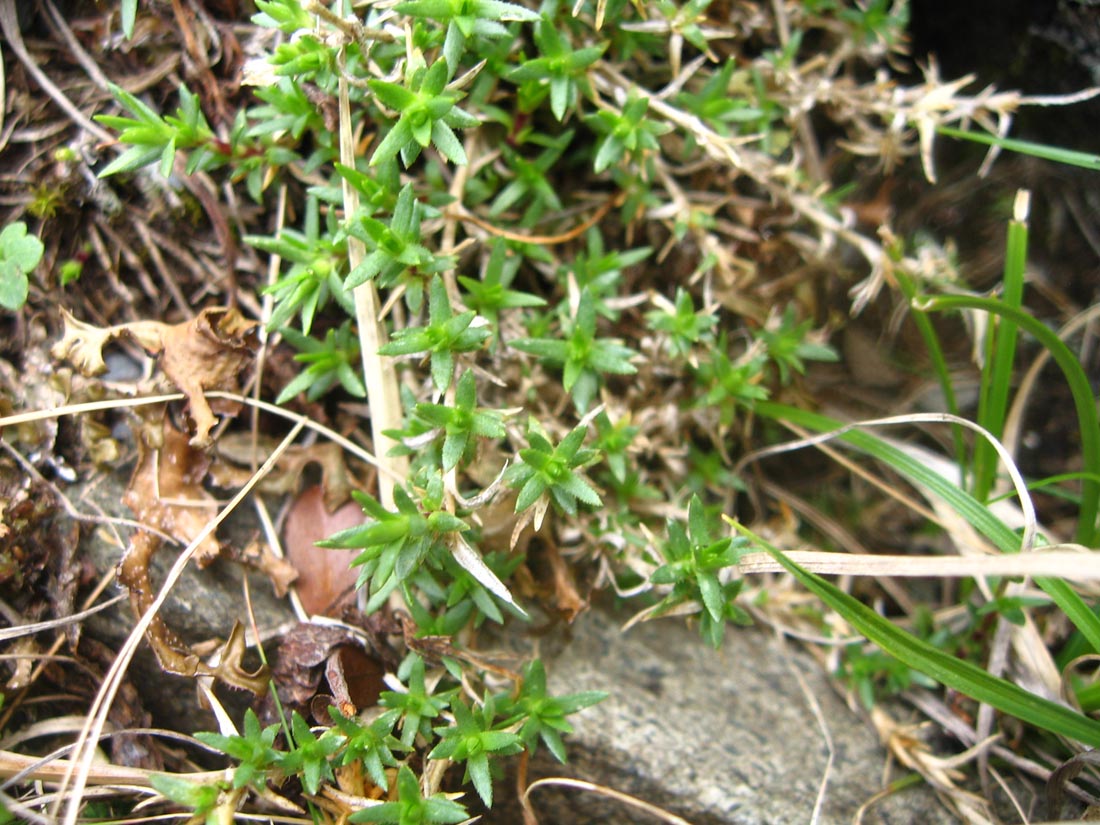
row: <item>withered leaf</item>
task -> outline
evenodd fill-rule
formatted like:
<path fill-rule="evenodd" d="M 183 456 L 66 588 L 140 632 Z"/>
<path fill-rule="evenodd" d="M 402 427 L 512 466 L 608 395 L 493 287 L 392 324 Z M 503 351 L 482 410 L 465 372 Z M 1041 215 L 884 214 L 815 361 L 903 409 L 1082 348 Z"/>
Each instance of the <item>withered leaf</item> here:
<path fill-rule="evenodd" d="M 315 543 L 341 530 L 361 523 L 364 517 L 362 509 L 355 503 L 348 503 L 333 512 L 328 511 L 321 488 L 313 485 L 303 491 L 297 498 L 288 513 L 284 530 L 284 543 L 287 559 L 298 572 L 297 591 L 303 607 L 308 614 L 339 615 L 341 606 L 353 602 L 357 571 L 350 566 L 359 551 L 318 548 Z"/>
<path fill-rule="evenodd" d="M 298 572 L 293 565 L 286 560 L 275 555 L 267 544 L 257 541 L 252 541 L 242 550 L 238 553 L 233 553 L 232 558 L 264 574 L 271 582 L 275 595 L 280 598 L 285 597 L 290 586 L 298 577 Z"/>
<path fill-rule="evenodd" d="M 344 459 L 345 455 L 340 445 L 332 442 L 320 442 L 309 445 L 292 445 L 284 450 L 274 468 L 260 483 L 260 490 L 269 493 L 286 493 L 296 489 L 304 469 L 311 464 L 317 464 L 320 468 L 325 507 L 330 513 L 349 500 L 353 482 Z M 279 441 L 262 436 L 255 437 L 249 432 L 230 432 L 220 437 L 215 447 L 215 455 L 219 460 L 211 467 L 211 480 L 219 487 L 237 487 L 252 476 L 252 466 L 260 464 L 274 449 Z"/>
<path fill-rule="evenodd" d="M 316 693 L 322 676 L 322 665 L 335 648 L 343 644 L 358 644 L 353 634 L 339 627 L 325 626 L 308 623 L 300 623 L 287 633 L 278 649 L 278 659 L 271 672 L 281 701 L 288 705 L 299 708 L 305 707 Z"/>
<path fill-rule="evenodd" d="M 334 701 L 345 716 L 354 716 L 359 710 L 371 707 L 377 704 L 381 692 L 384 688 L 385 669 L 380 662 L 370 656 L 361 648 L 343 644 L 331 654 L 326 662 L 325 675 Z"/>
<path fill-rule="evenodd" d="M 123 499 L 142 523 L 172 536 L 186 546 L 198 536 L 212 516 L 212 498 L 201 485 L 210 459 L 192 445 L 165 417 L 162 422 L 150 425 L 160 428 L 159 433 L 144 433 L 138 438 L 139 460 Z M 198 674 L 214 676 L 233 686 L 262 694 L 267 686 L 267 668 L 251 674 L 240 665 L 244 650 L 243 630 L 236 624 L 224 649 L 218 667 L 209 667 L 175 634 L 159 616 L 154 616 L 146 636 L 164 671 L 189 677 Z M 119 579 L 128 588 L 135 615 L 142 615 L 155 598 L 149 572 L 149 563 L 163 541 L 159 535 L 148 530 L 137 530 L 120 563 Z M 200 566 L 210 563 L 220 553 L 218 541 L 210 534 L 198 546 L 194 557 Z M 158 443 L 160 449 L 154 449 L 149 443 Z"/>
<path fill-rule="evenodd" d="M 162 424 L 151 422 L 148 427 L 162 427 L 160 435 L 137 439 L 139 458 L 123 500 L 140 522 L 170 535 L 186 546 L 199 534 L 215 513 L 215 499 L 201 486 L 209 464 L 209 458 L 190 444 L 186 436 L 180 432 L 165 418 Z M 195 558 L 200 567 L 208 565 L 219 553 L 219 543 L 211 534 L 199 546 Z M 159 450 L 152 448 L 148 442 L 157 442 L 161 445 Z"/>
<path fill-rule="evenodd" d="M 187 398 L 194 429 L 191 445 L 205 448 L 211 444 L 211 432 L 217 421 L 211 404 L 203 393 L 209 390 L 233 391 L 238 389 L 240 373 L 252 362 L 257 346 L 256 322 L 246 319 L 234 308 L 207 308 L 191 320 L 173 325 L 155 321 L 143 321 L 102 328 L 81 322 L 62 309 L 64 331 L 62 337 L 50 351 L 55 359 L 66 359 L 85 375 L 98 375 L 106 370 L 102 347 L 116 338 L 131 338 L 149 354 L 157 356 L 164 374 Z M 226 413 L 234 410 L 220 403 L 218 408 Z"/>

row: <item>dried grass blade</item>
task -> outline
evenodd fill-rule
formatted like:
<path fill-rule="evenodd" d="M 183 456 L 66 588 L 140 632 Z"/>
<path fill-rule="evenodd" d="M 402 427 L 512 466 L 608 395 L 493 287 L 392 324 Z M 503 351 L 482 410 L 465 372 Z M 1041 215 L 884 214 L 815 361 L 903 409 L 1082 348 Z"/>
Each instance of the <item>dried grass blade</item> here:
<path fill-rule="evenodd" d="M 383 432 L 402 428 L 403 418 L 397 379 L 392 359 L 378 355 L 378 351 L 388 339 L 380 318 L 379 298 L 373 283 L 368 281 L 353 291 L 366 389 L 370 411 L 373 448 L 380 466 L 388 470 L 379 474 L 379 502 L 388 509 L 394 508 L 393 491 L 395 480 L 403 480 L 407 473 L 407 458 L 400 456 L 390 456 L 389 451 L 397 444 Z M 347 79 L 342 74 L 339 83 L 339 142 L 341 163 L 350 168 L 356 168 Z M 346 178 L 342 180 L 345 219 L 349 220 L 357 213 L 359 206 L 358 194 Z M 350 269 L 354 270 L 362 261 L 365 251 L 362 242 L 350 236 L 347 243 Z"/>

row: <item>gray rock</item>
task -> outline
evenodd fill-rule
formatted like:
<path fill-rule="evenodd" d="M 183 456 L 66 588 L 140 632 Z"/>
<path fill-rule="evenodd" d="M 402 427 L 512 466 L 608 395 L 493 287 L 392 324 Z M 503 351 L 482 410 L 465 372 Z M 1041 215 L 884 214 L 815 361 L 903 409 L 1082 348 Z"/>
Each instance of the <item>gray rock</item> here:
<path fill-rule="evenodd" d="M 657 620 L 620 632 L 623 617 L 596 610 L 579 618 L 573 628 L 573 640 L 556 656 L 546 658 L 550 692 L 557 694 L 596 689 L 609 691 L 610 698 L 571 717 L 576 732 L 568 738 L 569 764 L 561 766 L 541 747 L 528 772 L 529 782 L 544 776 L 569 776 L 596 782 L 643 799 L 699 825 L 749 825 L 810 823 L 827 763 L 827 749 L 819 727 L 794 674 L 797 670 L 819 703 L 836 751 L 819 822 L 850 823 L 859 806 L 879 791 L 885 754 L 871 728 L 837 697 L 818 665 L 806 654 L 754 629 L 731 629 L 720 651 L 711 650 L 681 619 Z M 587 823 L 657 823 L 653 816 L 577 789 L 542 787 L 531 795 L 541 825 L 583 825 Z M 864 823 L 954 823 L 928 788 L 918 788 L 876 803 L 864 818 Z M 502 795 L 487 822 L 501 824 L 523 821 Z"/>
<path fill-rule="evenodd" d="M 247 572 L 238 564 L 219 559 L 203 570 L 188 564 L 160 614 L 168 624 L 187 644 L 226 639 L 236 620 L 248 624 L 242 581 L 248 575 L 253 610 L 261 632 L 295 621 L 289 601 L 274 597 L 271 584 L 261 573 Z M 144 641 L 128 671 L 156 725 L 185 732 L 217 729 L 213 714 L 201 708 L 193 680 L 162 672 L 148 644 Z M 136 621 L 128 600 L 85 620 L 85 633 L 117 650 L 129 635 Z M 127 481 L 124 473 L 99 474 L 95 483 L 70 492 L 73 499 L 86 503 L 93 502 L 106 514 L 133 517 L 121 501 Z M 123 552 L 101 528 L 86 532 L 81 548 L 100 575 L 116 566 Z M 218 534 L 227 541 L 241 548 L 259 532 L 249 518 L 251 511 L 246 506 L 236 513 Z M 165 545 L 157 553 L 150 566 L 154 586 L 159 587 L 181 548 Z M 249 694 L 218 687 L 219 696 L 232 705 L 242 705 L 250 698 Z M 128 540 L 132 528 L 119 527 L 123 540 Z M 245 659 L 249 669 L 260 663 L 251 655 Z"/>

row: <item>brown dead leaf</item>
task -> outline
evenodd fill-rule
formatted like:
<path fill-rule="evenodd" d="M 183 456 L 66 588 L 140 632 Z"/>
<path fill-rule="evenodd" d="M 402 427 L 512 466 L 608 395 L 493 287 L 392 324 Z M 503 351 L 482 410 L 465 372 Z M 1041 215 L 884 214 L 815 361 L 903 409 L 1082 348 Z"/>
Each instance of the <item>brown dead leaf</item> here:
<path fill-rule="evenodd" d="M 546 546 L 546 554 L 552 573 L 552 581 L 554 605 L 556 609 L 568 623 L 572 623 L 577 616 L 588 608 L 588 602 L 579 592 L 571 567 L 565 561 L 555 543 L 549 542 Z"/>
<path fill-rule="evenodd" d="M 264 493 L 281 494 L 295 490 L 306 466 L 316 463 L 320 468 L 325 507 L 330 514 L 348 500 L 353 486 L 350 474 L 344 459 L 344 451 L 337 443 L 325 441 L 310 445 L 293 445 L 285 449 L 275 466 L 261 482 L 260 488 Z M 242 485 L 252 474 L 252 467 L 257 466 L 272 452 L 279 440 L 262 436 L 254 438 L 251 432 L 235 432 L 222 435 L 215 446 L 215 454 L 218 459 L 211 469 L 211 480 L 219 487 L 236 487 Z"/>
<path fill-rule="evenodd" d="M 275 682 L 280 700 L 286 705 L 300 709 L 306 707 L 316 693 L 322 676 L 322 666 L 337 647 L 345 644 L 358 646 L 358 642 L 353 634 L 342 628 L 301 622 L 285 635 L 278 649 L 278 659 L 273 668 L 272 677 Z"/>
<path fill-rule="evenodd" d="M 375 706 L 384 687 L 383 679 L 385 670 L 381 663 L 367 654 L 362 648 L 342 644 L 331 654 L 326 663 L 325 674 L 334 702 L 345 716 L 351 717 L 356 715 L 359 710 Z"/>
<path fill-rule="evenodd" d="M 162 416 L 163 420 L 150 422 L 138 436 L 139 460 L 123 499 L 139 521 L 188 545 L 202 530 L 212 516 L 213 499 L 201 485 L 209 464 L 209 457 L 188 442 L 187 437 Z M 146 636 L 164 671 L 189 677 L 198 674 L 215 676 L 230 685 L 262 694 L 267 688 L 267 668 L 253 673 L 246 671 L 241 664 L 244 648 L 243 632 L 238 623 L 233 630 L 216 667 L 208 667 L 159 616 L 154 616 Z M 155 592 L 149 574 L 149 564 L 162 542 L 159 534 L 144 530 L 137 530 L 119 566 L 119 579 L 130 592 L 132 606 L 136 615 L 141 616 L 152 602 Z M 219 555 L 220 545 L 211 534 L 200 543 L 194 556 L 200 567 L 208 564 Z"/>
<path fill-rule="evenodd" d="M 137 520 L 172 536 L 185 546 L 200 533 L 215 512 L 216 500 L 201 486 L 210 462 L 205 453 L 192 447 L 185 434 L 179 432 L 165 417 L 162 422 L 152 421 L 145 425 L 146 431 L 137 439 L 139 458 L 123 500 L 133 512 Z M 215 537 L 210 534 L 199 546 L 195 558 L 200 567 L 206 566 L 219 555 L 220 547 Z M 149 446 L 159 442 L 159 450 Z"/>
<path fill-rule="evenodd" d="M 66 359 L 85 375 L 98 375 L 106 370 L 102 348 L 113 339 L 130 337 L 149 354 L 157 356 L 164 374 L 188 399 L 189 414 L 194 424 L 191 445 L 204 448 L 212 444 L 211 432 L 217 421 L 212 406 L 203 393 L 208 390 L 234 391 L 238 389 L 240 373 L 251 363 L 257 348 L 256 322 L 245 319 L 236 308 L 207 308 L 189 321 L 173 325 L 152 321 L 143 321 L 102 328 L 80 322 L 63 309 L 64 334 L 50 351 L 55 359 Z M 234 405 L 217 402 L 218 412 L 235 413 Z"/>
<path fill-rule="evenodd" d="M 289 588 L 298 578 L 298 572 L 291 563 L 275 555 L 267 544 L 257 541 L 252 541 L 239 553 L 232 554 L 234 559 L 264 574 L 271 581 L 275 595 L 280 598 L 285 597 Z"/>

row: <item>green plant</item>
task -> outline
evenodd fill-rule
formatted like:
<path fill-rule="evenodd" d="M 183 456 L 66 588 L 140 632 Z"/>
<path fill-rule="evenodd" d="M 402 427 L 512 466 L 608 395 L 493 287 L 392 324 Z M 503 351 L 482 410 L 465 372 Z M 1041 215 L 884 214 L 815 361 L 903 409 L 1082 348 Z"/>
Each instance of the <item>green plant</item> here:
<path fill-rule="evenodd" d="M 295 315 L 299 317 L 303 335 L 309 336 L 317 312 L 324 309 L 330 298 L 334 298 L 347 310 L 353 311 L 342 287 L 342 270 L 346 268 L 346 245 L 335 238 L 328 232 L 322 233 L 320 222 L 320 206 L 317 197 L 307 199 L 305 232 L 285 228 L 276 236 L 246 236 L 245 241 L 256 248 L 280 257 L 292 266 L 264 291 L 274 297 L 275 304 L 268 325 L 269 329 L 283 328 Z M 300 349 L 306 349 L 303 345 L 295 344 Z"/>
<path fill-rule="evenodd" d="M 595 419 L 597 434 L 595 448 L 603 457 L 614 481 L 621 485 L 626 481 L 628 474 L 628 448 L 636 435 L 640 432 L 640 428 L 631 424 L 630 416 L 626 415 L 613 423 L 606 412 L 600 412 Z"/>
<path fill-rule="evenodd" d="M 368 81 L 371 90 L 383 104 L 398 114 L 398 120 L 379 144 L 370 159 L 370 165 L 377 165 L 399 154 L 406 168 L 418 157 L 422 149 L 432 144 L 450 161 L 463 165 L 467 162 L 466 155 L 454 131 L 455 128 L 467 128 L 478 125 L 479 121 L 456 105 L 462 94 L 444 89 L 450 78 L 447 60 L 435 62 L 430 68 L 417 67 L 407 79 L 407 87 L 381 80 Z"/>
<path fill-rule="evenodd" d="M 454 535 L 469 528 L 463 520 L 440 508 L 439 492 L 422 500 L 420 504 L 435 504 L 426 511 L 401 487 L 394 491 L 396 512 L 387 511 L 374 497 L 356 491 L 352 493 L 371 520 L 365 524 L 340 531 L 318 545 L 322 547 L 363 550 L 352 564 L 361 567 L 357 586 L 369 585 L 368 611 L 375 611 L 400 584 L 414 574 L 433 548 L 445 547 Z"/>
<path fill-rule="evenodd" d="M 423 245 L 420 229 L 424 208 L 416 199 L 411 185 L 405 185 L 397 196 L 389 225 L 365 215 L 353 219 L 348 231 L 351 236 L 365 243 L 371 251 L 349 274 L 344 283 L 344 289 L 350 291 L 370 280 L 383 287 L 391 287 L 401 283 L 406 288 L 406 301 L 412 311 L 419 311 L 423 291 L 423 277 L 451 268 L 453 262 L 449 257 L 436 255 Z M 446 317 L 440 316 L 439 323 L 450 319 L 449 303 L 446 308 Z M 403 277 L 414 271 L 414 276 Z"/>
<path fill-rule="evenodd" d="M 398 5 L 395 11 L 439 24 L 447 24 L 442 53 L 452 74 L 456 71 L 470 37 L 504 38 L 510 36 L 509 29 L 502 23 L 515 21 L 530 22 L 540 19 L 537 14 L 520 5 L 499 0 L 409 0 Z"/>
<path fill-rule="evenodd" d="M 484 325 L 474 324 L 477 313 L 471 310 L 454 315 L 443 281 L 437 277 L 430 284 L 428 324 L 418 327 L 408 327 L 395 333 L 392 341 L 379 349 L 379 355 L 403 355 L 427 353 L 430 359 L 432 380 L 437 389 L 443 392 L 451 384 L 454 368 L 454 354 L 478 350 L 492 334 Z"/>
<path fill-rule="evenodd" d="M 578 252 L 570 263 L 559 268 L 559 275 L 563 280 L 572 275 L 580 288 L 588 293 L 598 315 L 611 321 L 617 320 L 620 314 L 606 303 L 621 294 L 624 271 L 648 259 L 653 251 L 649 247 L 627 250 L 606 250 L 601 233 L 590 229 L 586 234 L 585 249 Z"/>
<path fill-rule="evenodd" d="M 977 665 L 949 655 L 899 628 L 891 622 L 818 576 L 804 570 L 789 560 L 773 545 L 739 527 L 757 545 L 770 554 L 805 586 L 839 614 L 855 629 L 902 663 L 949 687 L 1046 730 L 1075 738 L 1079 741 L 1097 746 L 1100 742 L 1100 723 L 1062 705 L 1040 697 L 1009 681 L 993 676 Z"/>
<path fill-rule="evenodd" d="M 714 339 L 711 331 L 719 319 L 712 313 L 695 310 L 693 299 L 688 291 L 679 286 L 676 291 L 674 302 L 669 304 L 666 299 L 659 304 L 660 308 L 647 313 L 646 318 L 649 328 L 665 335 L 664 345 L 672 357 L 689 357 L 695 346 Z"/>
<path fill-rule="evenodd" d="M 415 774 L 406 764 L 398 770 L 397 781 L 398 797 L 396 801 L 387 802 L 361 809 L 349 817 L 350 822 L 369 822 L 392 823 L 396 825 L 444 825 L 466 821 L 469 816 L 464 806 L 438 793 L 426 798 L 422 794 Z"/>
<path fill-rule="evenodd" d="M 308 366 L 285 386 L 276 399 L 277 403 L 284 403 L 304 391 L 309 401 L 316 400 L 338 383 L 351 395 L 361 397 L 366 395 L 366 389 L 356 369 L 356 360 L 359 354 L 358 344 L 353 336 L 349 320 L 344 322 L 338 329 L 329 329 L 323 342 L 288 328 L 283 328 L 280 332 L 286 340 L 300 351 L 293 359 Z"/>
<path fill-rule="evenodd" d="M 393 728 L 400 716 L 400 711 L 396 709 L 383 712 L 367 725 L 344 716 L 338 708 L 330 707 L 329 712 L 336 728 L 344 735 L 346 744 L 339 762 L 346 767 L 357 763 L 362 765 L 376 785 L 383 787 L 387 786 L 386 767 L 398 767 L 398 762 L 393 750 L 406 750 L 405 746 L 392 735 Z"/>
<path fill-rule="evenodd" d="M 757 402 L 769 398 L 770 392 L 764 381 L 767 359 L 761 347 L 750 347 L 733 359 L 728 353 L 729 343 L 723 333 L 705 358 L 700 360 L 695 376 L 703 396 L 696 402 L 700 405 L 718 408 L 721 423 L 728 426 L 732 421 L 739 407 L 752 408 Z"/>
<path fill-rule="evenodd" d="M 169 774 L 154 774 L 149 778 L 153 788 L 167 799 L 188 809 L 192 812 L 193 821 L 211 825 L 217 825 L 220 821 L 217 808 L 222 790 L 217 784 L 201 783 L 185 779 Z"/>
<path fill-rule="evenodd" d="M 465 764 L 466 778 L 472 782 L 483 802 L 491 808 L 493 797 L 489 758 L 495 755 L 504 756 L 521 752 L 522 739 L 518 734 L 495 727 L 496 706 L 493 697 L 487 696 L 480 707 L 470 710 L 462 701 L 452 702 L 450 708 L 455 720 L 454 726 L 438 727 L 434 730 L 440 737 L 439 742 L 428 756 L 432 758 L 444 758 Z"/>
<path fill-rule="evenodd" d="M 507 245 L 498 239 L 493 245 L 492 250 L 480 280 L 460 275 L 457 281 L 466 289 L 465 301 L 496 329 L 501 310 L 539 307 L 544 306 L 547 302 L 540 297 L 509 288 L 522 261 L 519 255 L 509 255 Z"/>
<path fill-rule="evenodd" d="M 519 491 L 515 507 L 516 512 L 521 512 L 541 501 L 544 509 L 550 501 L 567 514 L 576 514 L 578 502 L 592 506 L 600 506 L 600 496 L 578 471 L 598 461 L 599 455 L 596 450 L 582 447 L 586 434 L 586 427 L 577 426 L 555 447 L 535 421 L 530 419 L 527 435 L 529 446 L 518 453 L 520 461 L 509 468 L 505 475 L 505 482 Z"/>
<path fill-rule="evenodd" d="M 586 290 L 580 294 L 575 315 L 563 322 L 564 337 L 521 338 L 509 342 L 510 347 L 536 355 L 562 368 L 562 387 L 573 396 L 577 409 L 582 412 L 587 410 L 596 393 L 602 373 L 629 375 L 637 371 L 631 360 L 637 353 L 615 340 L 596 337 L 596 306 L 591 294 Z"/>
<path fill-rule="evenodd" d="M 531 111 L 549 94 L 551 111 L 558 121 L 564 120 L 567 110 L 576 107 L 580 90 L 589 93 L 584 71 L 599 59 L 606 49 L 606 44 L 572 49 L 568 41 L 557 29 L 554 21 L 546 15 L 535 26 L 534 41 L 539 53 L 538 57 L 523 59 L 515 66 L 506 71 L 505 76 L 511 81 L 520 85 L 519 96 L 521 103 L 526 110 Z"/>
<path fill-rule="evenodd" d="M 685 90 L 679 93 L 677 100 L 685 109 L 705 121 L 720 134 L 731 134 L 730 127 L 741 124 L 750 126 L 760 121 L 764 114 L 763 110 L 754 106 L 746 99 L 731 94 L 731 85 L 736 67 L 735 61 L 731 59 L 725 62 L 721 69 L 710 76 L 702 86 L 695 92 Z"/>
<path fill-rule="evenodd" d="M 700 629 L 702 637 L 715 648 L 721 645 L 727 620 L 739 624 L 751 624 L 750 616 L 734 602 L 743 584 L 739 578 L 723 580 L 723 571 L 728 571 L 736 565 L 739 551 L 746 542 L 737 542 L 729 537 L 714 539 L 713 526 L 697 494 L 689 501 L 687 530 L 679 521 L 670 520 L 667 525 L 667 540 L 660 548 L 665 561 L 649 577 L 653 585 L 672 587 L 654 611 L 658 615 L 688 602 L 695 602 L 702 607 Z"/>
<path fill-rule="evenodd" d="M 39 264 L 44 252 L 44 247 L 41 241 L 33 235 L 28 234 L 26 226 L 23 222 L 16 222 L 6 226 L 0 233 L 0 305 L 13 312 L 22 308 L 27 299 L 29 285 L 28 276 Z"/>
<path fill-rule="evenodd" d="M 489 214 L 495 217 L 501 215 L 517 204 L 527 202 L 519 222 L 521 226 L 533 226 L 546 212 L 562 209 L 562 203 L 548 175 L 573 140 L 574 130 L 567 130 L 560 135 L 553 137 L 536 134 L 528 138 L 528 142 L 545 147 L 533 160 L 526 159 L 518 150 L 506 145 L 502 149 L 505 162 L 512 174 L 511 180 L 503 187 L 492 201 Z"/>
<path fill-rule="evenodd" d="M 757 333 L 757 339 L 763 343 L 767 354 L 778 370 L 781 383 L 785 385 L 790 383 L 792 372 L 805 373 L 805 360 L 834 362 L 838 360 L 838 355 L 834 349 L 826 344 L 814 340 L 809 336 L 813 321 L 807 320 L 800 323 L 796 320 L 795 308 L 789 304 L 781 316 L 774 311 L 765 326 Z"/>
<path fill-rule="evenodd" d="M 316 735 L 302 717 L 295 710 L 291 717 L 291 730 L 295 746 L 289 751 L 280 755 L 276 763 L 279 769 L 286 775 L 301 775 L 306 791 L 315 796 L 319 791 L 322 780 L 333 780 L 330 758 L 345 745 L 345 738 L 332 728 L 325 729 L 320 736 Z"/>
<path fill-rule="evenodd" d="M 212 158 L 209 149 L 214 143 L 215 136 L 201 109 L 198 97 L 183 86 L 179 86 L 180 105 L 175 115 L 163 117 L 132 94 L 113 84 L 110 89 L 112 95 L 131 113 L 131 117 L 104 115 L 95 116 L 98 122 L 119 132 L 119 141 L 131 147 L 109 164 L 100 174 L 106 176 L 133 171 L 157 161 L 161 176 L 167 177 L 171 174 L 176 153 L 180 150 L 198 150 L 189 157 L 185 171 L 190 174 L 201 168 L 208 168 Z"/>
<path fill-rule="evenodd" d="M 413 422 L 420 422 L 425 432 L 438 432 L 443 434 L 442 455 L 442 470 L 448 471 L 456 467 L 469 453 L 475 437 L 494 439 L 504 438 L 503 415 L 497 411 L 480 409 L 476 405 L 476 385 L 473 373 L 466 370 L 457 383 L 454 406 L 422 402 L 418 403 L 413 413 Z"/>
<path fill-rule="evenodd" d="M 122 153 L 101 172 L 143 181 L 140 170 L 155 165 L 164 176 L 202 172 L 249 193 L 262 223 L 240 210 L 245 244 L 285 264 L 266 288 L 269 330 L 282 332 L 302 370 L 277 397 L 281 403 L 303 393 L 343 422 L 340 395 L 368 398 L 378 470 L 378 496 L 355 493 L 368 520 L 321 543 L 355 550 L 367 612 L 401 608 L 403 639 L 387 639 L 405 658 L 371 718 L 332 713 L 333 727 L 323 731 L 293 712 L 278 731 L 246 716 L 243 736 L 203 735 L 234 762 L 232 786 L 158 780 L 162 794 L 208 820 L 267 784 L 320 793 L 339 767 L 361 767 L 389 800 L 351 814 L 351 821 L 458 822 L 467 811 L 438 792 L 453 761 L 489 805 L 493 760 L 543 744 L 563 760 L 569 715 L 601 699 L 597 691 L 550 697 L 541 661 L 528 664 L 512 690 L 502 690 L 472 650 L 479 625 L 524 614 L 506 584 L 528 561 L 491 543 L 502 520 L 490 503 L 503 485 L 515 492 L 512 540 L 552 511 L 554 537 L 579 537 L 578 564 L 599 564 L 600 576 L 657 596 L 647 615 L 697 611 L 702 637 L 718 646 L 728 622 L 747 622 L 736 565 L 749 540 L 720 535 L 715 515 L 745 483 L 729 457 L 751 451 L 787 425 L 822 432 L 840 423 L 801 409 L 811 362 L 837 360 L 825 337 L 846 313 L 819 304 L 818 275 L 836 243 L 849 244 L 870 274 L 854 291 L 857 310 L 893 283 L 921 310 L 982 310 L 1002 318 L 988 339 L 979 424 L 1001 433 L 1011 393 L 1016 338 L 1029 334 L 1050 351 L 1070 379 L 1084 445 L 1077 538 L 1088 544 L 1096 538 L 1100 463 L 1094 398 L 1075 356 L 1023 308 L 1021 256 L 1016 252 L 1001 299 L 939 294 L 907 243 L 842 220 L 845 199 L 862 181 L 834 180 L 845 154 L 867 156 L 886 167 L 919 150 L 927 164 L 934 134 L 955 135 L 951 122 L 993 123 L 1012 112 L 997 96 L 959 97 L 960 86 L 895 84 L 888 101 L 872 83 L 904 32 L 905 3 L 812 0 L 785 6 L 781 32 L 752 16 L 754 2 L 719 9 L 708 0 L 521 4 L 494 0 L 413 0 L 354 9 L 297 0 L 257 0 L 256 48 L 267 52 L 246 68 L 255 96 L 228 119 L 208 108 L 208 95 L 181 87 L 174 115 L 162 115 L 149 103 L 165 93 L 111 90 L 121 112 L 98 120 L 118 132 Z M 997 465 L 986 447 L 977 448 L 971 493 L 943 481 L 887 442 L 851 431 L 842 440 L 941 498 L 1002 552 L 1019 551 L 1022 538 L 989 512 Z M 897 661 L 859 647 L 846 651 L 848 677 L 860 696 L 913 683 L 920 668 L 945 668 L 961 689 L 983 688 L 1014 713 L 1026 700 L 882 631 L 856 610 L 849 614 L 908 657 Z M 1080 630 L 1085 648 L 1100 644 L 1100 622 L 1069 584 L 1041 576 L 1037 581 Z M 972 623 L 1018 620 L 1040 605 L 997 590 Z M 1039 714 L 1033 720 L 1094 735 L 1080 720 Z M 951 379 L 942 347 L 932 356 L 949 399 Z M 916 321 L 931 349 L 938 346 L 935 327 L 921 314 Z M 137 0 L 121 4 L 123 28 L 132 32 Z M 272 194 L 286 186 L 290 207 L 275 214 Z M 822 522 L 807 518 L 795 525 L 801 540 Z M 989 136 L 974 138 L 1021 150 L 1029 148 Z M 955 456 L 968 464 L 960 427 Z M 1062 156 L 1095 168 L 1095 157 Z"/>
<path fill-rule="evenodd" d="M 547 692 L 545 669 L 540 659 L 535 659 L 526 665 L 522 674 L 522 686 L 515 699 L 506 701 L 501 708 L 501 715 L 507 720 L 503 725 L 508 727 L 521 722 L 518 734 L 532 754 L 540 740 L 561 763 L 566 762 L 566 751 L 561 735 L 572 732 L 572 726 L 565 717 L 606 699 L 609 695 L 603 691 L 584 691 L 555 698 Z"/>
<path fill-rule="evenodd" d="M 232 788 L 237 789 L 248 787 L 263 788 L 268 772 L 278 765 L 280 755 L 273 746 L 280 727 L 277 723 L 262 728 L 255 713 L 249 708 L 244 716 L 244 733 L 230 736 L 206 732 L 198 732 L 195 737 L 204 744 L 228 755 L 238 763 L 233 773 Z"/>
<path fill-rule="evenodd" d="M 865 708 L 869 710 L 875 706 L 877 700 L 884 696 L 894 696 L 916 684 L 926 688 L 935 688 L 935 681 L 912 669 L 908 665 L 888 654 L 878 650 L 867 651 L 862 644 L 855 643 L 845 647 L 839 675 L 853 688 Z"/>
<path fill-rule="evenodd" d="M 381 706 L 399 711 L 402 733 L 400 739 L 402 746 L 411 747 L 418 736 L 428 737 L 432 734 L 431 721 L 439 717 L 457 695 L 457 688 L 436 693 L 426 687 L 424 660 L 413 652 L 406 658 L 398 672 L 397 676 L 405 681 L 405 691 L 383 691 L 378 702 Z"/>
<path fill-rule="evenodd" d="M 594 170 L 598 173 L 627 158 L 636 163 L 642 161 L 646 152 L 653 152 L 659 149 L 657 137 L 671 130 L 668 124 L 652 121 L 645 118 L 649 103 L 648 98 L 637 97 L 627 100 L 620 113 L 602 110 L 586 117 L 586 123 L 603 136 L 597 146 L 594 158 Z"/>

